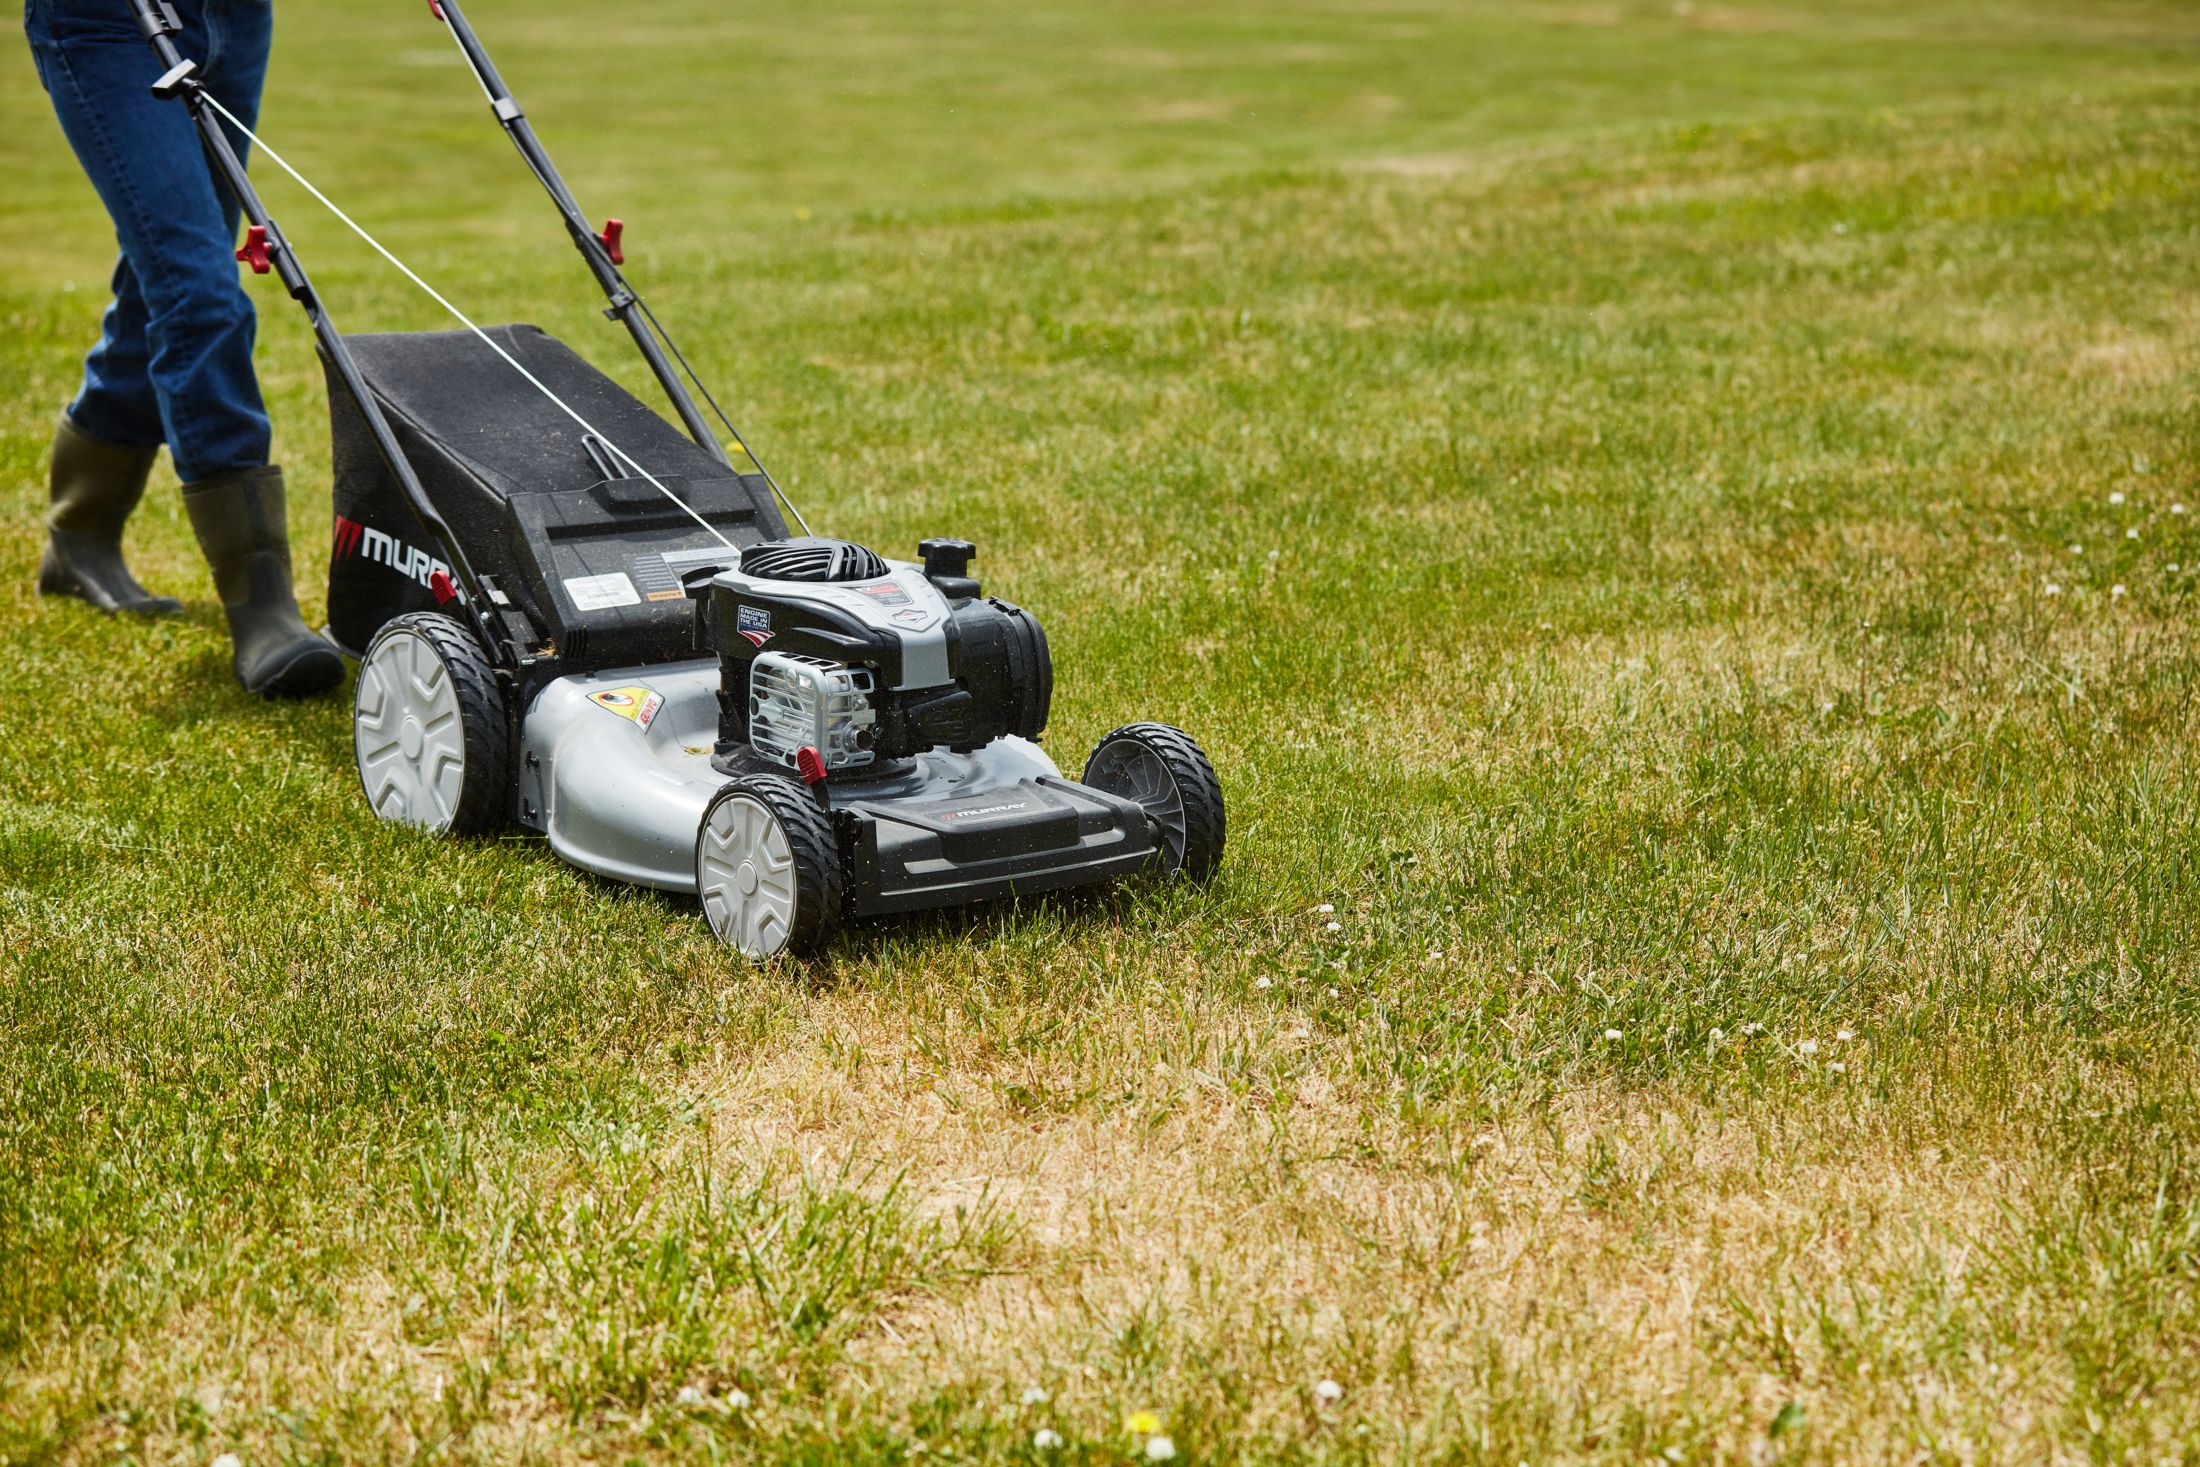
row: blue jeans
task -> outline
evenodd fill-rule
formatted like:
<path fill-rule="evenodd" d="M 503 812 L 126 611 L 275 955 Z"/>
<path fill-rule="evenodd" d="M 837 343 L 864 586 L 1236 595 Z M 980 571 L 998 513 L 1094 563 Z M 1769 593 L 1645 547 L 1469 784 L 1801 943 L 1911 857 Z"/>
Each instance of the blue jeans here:
<path fill-rule="evenodd" d="M 67 411 L 80 428 L 98 438 L 135 447 L 167 443 L 179 475 L 187 484 L 267 463 L 271 429 L 252 362 L 256 320 L 234 259 L 240 211 L 219 187 L 183 103 L 155 99 L 148 90 L 163 68 L 139 31 L 129 0 L 25 0 L 25 25 L 38 72 L 76 155 L 115 224 L 120 250 L 101 339 L 86 359 L 83 386 Z M 176 0 L 185 30 L 174 39 L 217 100 L 254 127 L 273 26 L 270 0 Z"/>

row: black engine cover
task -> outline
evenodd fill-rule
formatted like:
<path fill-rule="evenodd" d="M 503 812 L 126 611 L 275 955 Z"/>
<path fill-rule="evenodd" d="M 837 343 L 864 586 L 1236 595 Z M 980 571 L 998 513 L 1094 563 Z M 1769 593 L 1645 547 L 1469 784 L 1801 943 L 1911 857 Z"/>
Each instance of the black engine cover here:
<path fill-rule="evenodd" d="M 999 598 L 944 600 L 945 681 L 928 681 L 910 656 L 904 633 L 789 584 L 776 593 L 771 582 L 750 582 L 737 588 L 716 582 L 708 587 L 700 616 L 703 639 L 719 654 L 721 666 L 719 757 L 726 760 L 749 748 L 749 670 L 764 649 L 869 669 L 874 675 L 872 750 L 882 765 L 938 746 L 968 752 L 1008 735 L 1037 741 L 1045 728 L 1051 704 L 1052 670 L 1045 634 L 1034 615 Z M 891 580 L 847 583 L 846 592 L 914 616 L 907 590 Z M 772 561 L 773 546 L 751 552 L 762 562 Z"/>

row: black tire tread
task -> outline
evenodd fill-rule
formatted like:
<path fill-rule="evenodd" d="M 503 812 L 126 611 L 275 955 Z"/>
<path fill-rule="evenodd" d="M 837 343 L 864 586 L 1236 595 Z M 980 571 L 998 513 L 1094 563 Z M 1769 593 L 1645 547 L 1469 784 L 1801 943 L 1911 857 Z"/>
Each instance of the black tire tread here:
<path fill-rule="evenodd" d="M 454 618 L 439 612 L 419 611 L 396 616 L 378 630 L 366 653 L 369 660 L 382 639 L 406 630 L 420 637 L 434 650 L 450 677 L 459 709 L 466 764 L 457 808 L 445 833 L 455 837 L 483 835 L 503 827 L 508 815 L 509 775 L 508 723 L 502 689 L 488 660 L 471 632 Z"/>
<path fill-rule="evenodd" d="M 785 951 L 799 957 L 810 957 L 828 943 L 841 925 L 845 898 L 844 877 L 839 857 L 839 845 L 829 813 L 818 806 L 807 787 L 792 778 L 770 773 L 755 773 L 734 778 L 714 795 L 698 828 L 696 864 L 699 872 L 702 831 L 719 802 L 739 793 L 761 803 L 785 831 L 796 872 L 796 899 L 793 929 Z"/>
<path fill-rule="evenodd" d="M 1101 737 L 1085 765 L 1088 776 L 1100 752 L 1112 743 L 1133 739 L 1159 757 L 1176 785 L 1183 804 L 1185 824 L 1185 855 L 1178 873 L 1202 883 L 1211 877 L 1222 860 L 1226 836 L 1226 811 L 1218 774 L 1198 743 L 1180 728 L 1160 722 L 1142 722 L 1123 725 Z"/>

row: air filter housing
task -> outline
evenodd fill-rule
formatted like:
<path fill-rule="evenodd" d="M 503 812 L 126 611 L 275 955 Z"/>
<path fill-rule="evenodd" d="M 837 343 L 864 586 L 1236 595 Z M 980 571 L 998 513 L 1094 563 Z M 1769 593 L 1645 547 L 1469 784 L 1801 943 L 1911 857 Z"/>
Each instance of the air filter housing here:
<path fill-rule="evenodd" d="M 843 540 L 819 537 L 798 537 L 757 543 L 743 549 L 739 566 L 744 575 L 767 580 L 814 583 L 847 583 L 880 580 L 890 572 L 883 558 L 866 547 Z"/>

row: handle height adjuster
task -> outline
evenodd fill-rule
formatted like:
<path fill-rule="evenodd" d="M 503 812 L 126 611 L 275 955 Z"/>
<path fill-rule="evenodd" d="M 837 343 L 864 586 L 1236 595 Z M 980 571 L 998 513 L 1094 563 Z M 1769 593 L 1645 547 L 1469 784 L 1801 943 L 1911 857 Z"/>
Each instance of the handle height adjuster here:
<path fill-rule="evenodd" d="M 235 259 L 242 263 L 248 264 L 255 274 L 267 274 L 271 269 L 271 244 L 264 226 L 253 224 L 246 229 L 245 243 L 235 252 Z"/>
<path fill-rule="evenodd" d="M 608 218 L 602 231 L 593 236 L 603 248 L 613 266 L 623 265 L 625 261 L 622 245 L 623 220 L 616 218 Z"/>

